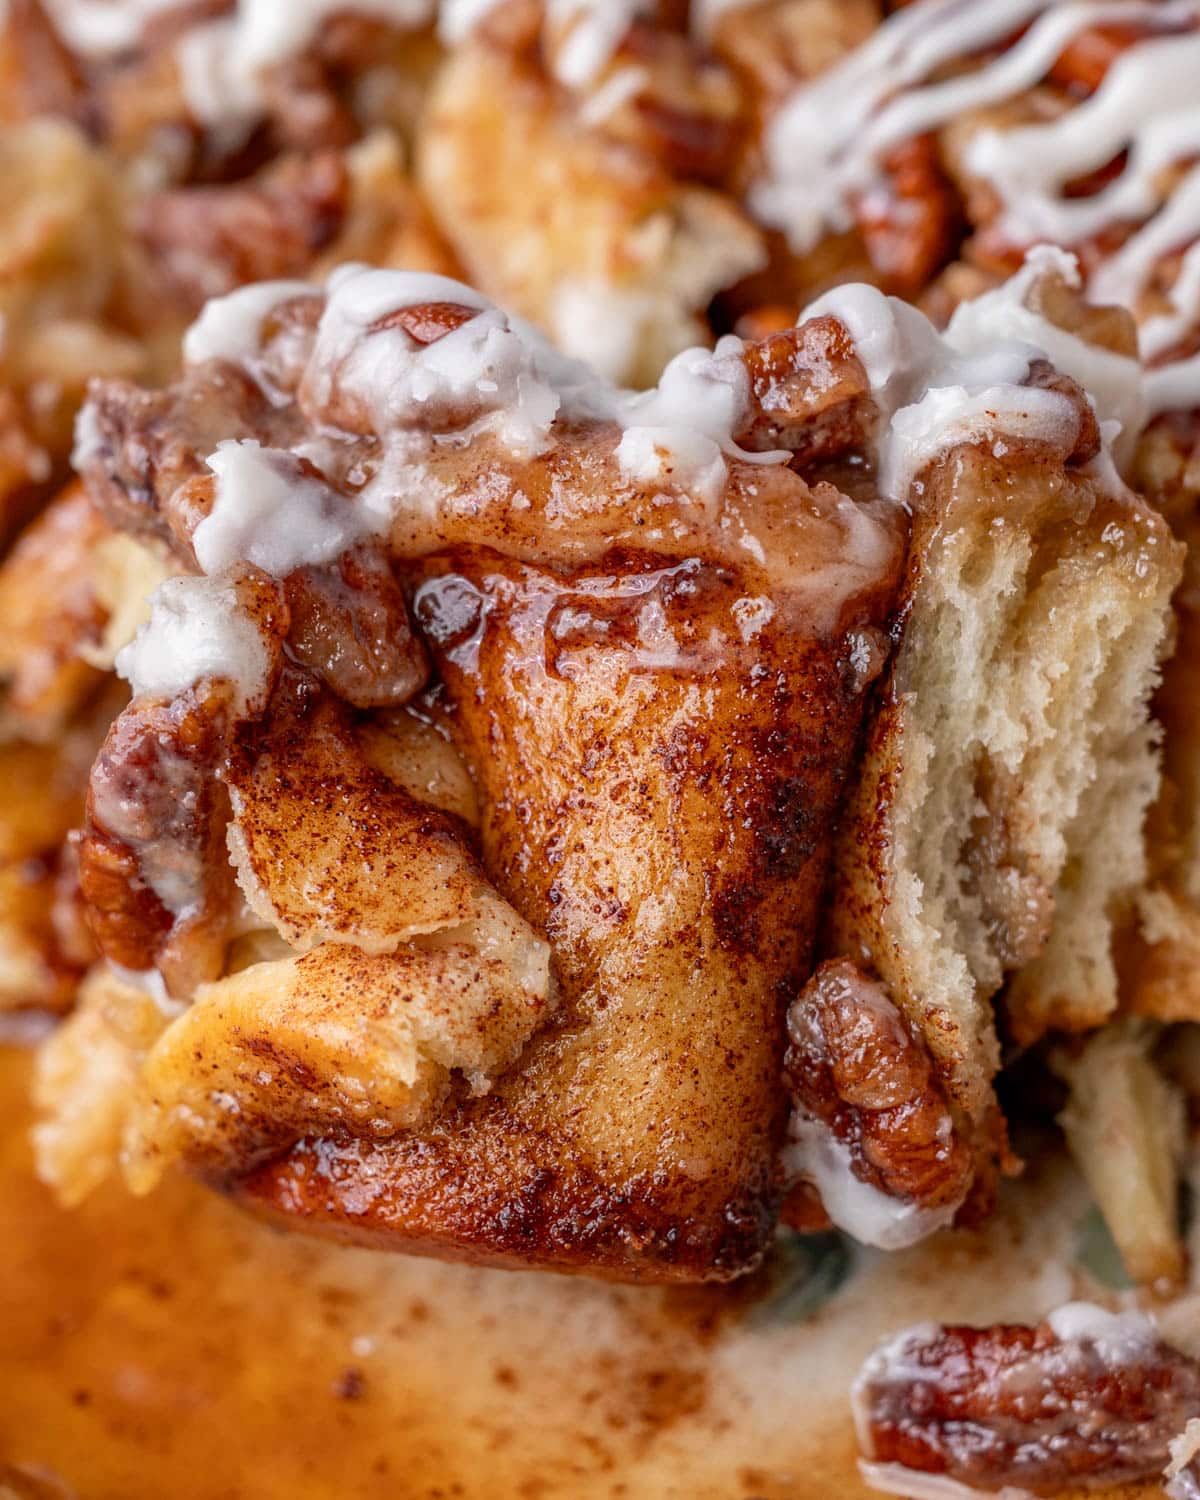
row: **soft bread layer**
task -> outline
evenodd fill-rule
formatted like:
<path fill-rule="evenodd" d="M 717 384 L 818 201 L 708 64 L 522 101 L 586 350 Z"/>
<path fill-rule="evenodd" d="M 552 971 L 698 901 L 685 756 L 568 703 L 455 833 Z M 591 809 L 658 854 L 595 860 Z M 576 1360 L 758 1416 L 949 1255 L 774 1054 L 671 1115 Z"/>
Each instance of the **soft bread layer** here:
<path fill-rule="evenodd" d="M 726 198 L 710 190 L 677 183 L 651 161 L 572 120 L 549 83 L 484 46 L 464 46 L 448 60 L 433 86 L 418 156 L 418 177 L 439 223 L 475 286 L 542 326 L 568 354 L 587 359 L 609 377 L 628 385 L 650 385 L 673 354 L 709 337 L 703 313 L 714 294 L 760 266 L 764 256 L 760 234 Z"/>
<path fill-rule="evenodd" d="M 486 1092 L 495 1076 L 511 1065 L 544 1015 L 550 980 L 548 950 L 503 900 L 483 892 L 472 920 L 388 954 L 371 955 L 346 944 L 326 943 L 306 954 L 255 965 L 200 990 L 195 1001 L 164 1033 L 139 1068 L 124 1145 L 126 1178 L 135 1192 L 149 1191 L 172 1162 L 183 1158 L 193 1170 L 223 1170 L 232 1160 L 240 1166 L 305 1135 L 352 1133 L 380 1138 L 425 1123 L 439 1112 L 457 1074 L 471 1092 Z"/>
<path fill-rule="evenodd" d="M 837 949 L 872 962 L 894 997 L 923 1033 L 959 1104 L 975 1115 L 985 1109 L 998 1055 L 990 1001 L 1010 971 L 1019 970 L 1008 1004 L 1014 1031 L 1029 1041 L 1054 1024 L 1070 1028 L 1097 1024 L 1117 1005 L 1116 976 L 1111 957 L 1113 925 L 1130 903 L 1143 873 L 1142 821 L 1159 778 L 1146 707 L 1168 631 L 1168 600 L 1178 575 L 1179 553 L 1161 520 L 1133 496 L 1112 496 L 1053 454 L 1029 453 L 1015 463 L 979 448 L 965 448 L 928 473 L 916 521 L 901 636 L 869 735 L 862 774 L 842 831 L 831 926 Z"/>
<path fill-rule="evenodd" d="M 1186 1144 L 1185 1095 L 1156 1068 L 1152 1054 L 1159 1030 L 1146 1021 L 1119 1021 L 1080 1041 L 1059 1045 L 1050 1054 L 1051 1066 L 1069 1087 L 1067 1103 L 1058 1117 L 1068 1144 L 1116 1241 L 1129 1274 L 1141 1285 L 1179 1284 L 1186 1270 L 1186 1258 L 1180 1236 L 1179 1189 Z"/>
<path fill-rule="evenodd" d="M 238 1184 L 243 1196 L 335 1233 L 427 1253 L 653 1280 L 724 1278 L 752 1267 L 769 1241 L 778 1191 L 775 1158 L 786 1105 L 781 1080 L 784 1004 L 807 970 L 833 820 L 855 743 L 862 689 L 847 668 L 856 631 L 887 612 L 890 579 L 847 606 L 844 634 L 813 635 L 790 613 L 798 601 L 776 593 L 774 616 L 747 642 L 729 632 L 729 606 L 747 587 L 728 564 L 678 567 L 565 577 L 484 554 L 435 565 L 416 605 L 438 653 L 464 755 L 479 777 L 485 863 L 522 915 L 550 939 L 560 983 L 560 1011 L 488 1097 L 466 1103 L 431 1128 L 376 1145 L 308 1144 Z M 642 632 L 663 611 L 657 630 L 683 654 L 673 671 Z"/>
<path fill-rule="evenodd" d="M 1200 697 L 1200 453 L 1195 416 L 1188 415 L 1155 424 L 1144 436 L 1137 455 L 1136 481 L 1166 516 L 1188 551 L 1184 577 L 1175 595 L 1176 645 L 1155 701 L 1155 711 L 1164 728 L 1164 789 L 1150 821 L 1151 884 L 1139 899 L 1140 926 L 1124 952 L 1123 977 L 1129 1009 L 1167 1021 L 1200 1020 L 1200 713 L 1196 712 Z"/>

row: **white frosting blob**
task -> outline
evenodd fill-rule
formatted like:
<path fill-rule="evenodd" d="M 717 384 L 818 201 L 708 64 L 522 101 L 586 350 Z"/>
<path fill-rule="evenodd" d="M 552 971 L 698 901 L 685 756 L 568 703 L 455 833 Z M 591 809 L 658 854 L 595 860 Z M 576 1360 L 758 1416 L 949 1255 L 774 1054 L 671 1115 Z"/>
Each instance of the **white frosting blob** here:
<path fill-rule="evenodd" d="M 1028 302 L 1040 279 L 1054 274 L 1077 284 L 1079 271 L 1073 257 L 1046 246 L 1031 250 L 1022 269 L 1001 287 L 959 307 L 943 336 L 918 309 L 863 285 L 837 287 L 808 306 L 800 320 L 828 314 L 843 322 L 865 367 L 880 414 L 876 453 L 880 490 L 902 502 L 922 470 L 944 452 L 962 442 L 1019 440 L 1072 441 L 1079 419 L 1073 402 L 1065 394 L 1024 385 L 1034 360 L 1045 359 L 1081 384 L 1090 396 L 1107 443 L 1122 433 L 1130 444 L 1141 430 L 1147 410 L 1146 388 L 1139 362 L 1092 346 L 1038 314 Z"/>
<path fill-rule="evenodd" d="M 246 360 L 258 350 L 264 320 L 282 303 L 295 297 L 317 294 L 320 289 L 309 283 L 296 280 L 278 280 L 251 284 L 209 301 L 184 335 L 183 352 L 186 362 L 193 364 L 209 359 Z"/>
<path fill-rule="evenodd" d="M 224 679 L 233 685 L 239 707 L 244 710 L 262 701 L 268 687 L 271 661 L 266 644 L 254 623 L 241 611 L 235 589 L 229 581 L 197 577 L 181 577 L 165 580 L 150 598 L 150 618 L 116 657 L 115 670 L 129 683 L 135 697 L 174 698 L 205 678 Z"/>
<path fill-rule="evenodd" d="M 727 468 L 720 446 L 704 434 L 684 428 L 639 425 L 628 429 L 622 436 L 615 454 L 621 473 L 635 484 L 648 487 L 671 487 L 686 492 L 708 505 L 716 505 L 727 479 Z"/>
<path fill-rule="evenodd" d="M 197 560 L 206 574 L 218 574 L 246 561 L 279 579 L 298 568 L 331 562 L 362 540 L 371 528 L 363 509 L 302 469 L 292 453 L 265 448 L 253 440 L 227 440 L 205 461 L 217 480 L 212 510 L 194 530 L 192 541 Z"/>
<path fill-rule="evenodd" d="M 56 29 L 72 51 L 84 57 L 101 58 L 116 55 L 136 48 L 148 21 L 160 13 L 182 8 L 187 0 L 45 0 L 45 7 Z"/>
<path fill-rule="evenodd" d="M 686 349 L 669 362 L 656 389 L 623 397 L 617 416 L 625 432 L 617 451 L 617 461 L 626 477 L 644 485 L 659 482 L 696 493 L 701 500 L 710 502 L 718 498 L 728 473 L 722 453 L 734 454 L 745 461 L 773 464 L 787 461 L 791 454 L 781 450 L 749 454 L 737 446 L 733 436 L 745 420 L 750 400 L 749 381 L 742 359 L 743 341 L 726 335 L 712 352 L 702 348 Z"/>
<path fill-rule="evenodd" d="M 603 387 L 588 370 L 557 354 L 526 326 L 501 312 L 471 288 L 441 276 L 347 266 L 333 273 L 310 365 L 313 393 L 319 403 L 348 397 L 362 401 L 380 435 L 418 427 L 432 432 L 462 430 L 469 424 L 487 425 L 515 453 L 534 454 L 546 448 L 549 430 L 559 412 L 595 402 Z M 420 344 L 399 327 L 379 327 L 388 314 L 401 308 L 436 302 L 462 304 L 480 313 L 431 344 Z"/>
<path fill-rule="evenodd" d="M 417 29 L 433 21 L 437 0 L 239 0 L 235 14 L 194 28 L 181 39 L 177 51 L 185 98 L 196 120 L 227 132 L 250 127 L 264 109 L 263 79 L 266 72 L 302 52 L 316 38 L 325 21 L 346 12 L 377 19 L 401 29 Z"/>

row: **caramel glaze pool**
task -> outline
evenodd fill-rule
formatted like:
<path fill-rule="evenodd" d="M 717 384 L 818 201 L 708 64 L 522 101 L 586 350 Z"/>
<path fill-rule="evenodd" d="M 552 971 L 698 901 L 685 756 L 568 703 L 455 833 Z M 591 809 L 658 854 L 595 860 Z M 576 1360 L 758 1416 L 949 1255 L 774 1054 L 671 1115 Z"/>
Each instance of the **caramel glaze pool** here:
<path fill-rule="evenodd" d="M 652 1500 L 859 1500 L 846 1389 L 861 1357 L 879 1334 L 914 1319 L 1027 1317 L 1088 1288 L 1062 1260 L 1086 1205 L 1058 1167 L 1044 1169 L 1040 1191 L 1015 1197 L 1024 1207 L 984 1234 L 955 1237 L 888 1263 L 866 1255 L 832 1302 L 801 1323 L 771 1315 L 769 1276 L 714 1292 L 623 1288 L 540 1275 L 484 1271 L 345 1248 L 277 1232 L 189 1182 L 176 1180 L 140 1202 L 113 1185 L 72 1213 L 62 1212 L 34 1178 L 27 1143 L 29 1054 L 10 1046 L 0 1056 L 0 1500 L 358 1500 L 591 1500 L 606 1497 Z"/>

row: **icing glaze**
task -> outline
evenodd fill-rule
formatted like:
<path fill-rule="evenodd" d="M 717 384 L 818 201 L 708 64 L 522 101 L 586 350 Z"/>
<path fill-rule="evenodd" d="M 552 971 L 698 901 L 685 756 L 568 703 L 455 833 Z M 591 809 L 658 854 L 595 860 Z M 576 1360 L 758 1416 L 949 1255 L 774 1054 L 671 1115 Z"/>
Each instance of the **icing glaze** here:
<path fill-rule="evenodd" d="M 889 1250 L 905 1249 L 952 1222 L 959 1203 L 954 1201 L 934 1209 L 923 1207 L 914 1201 L 891 1196 L 855 1175 L 849 1149 L 822 1121 L 797 1110 L 789 1122 L 789 1142 L 780 1157 L 787 1179 L 808 1181 L 817 1189 L 821 1203 L 833 1224 L 863 1244 Z"/>
<path fill-rule="evenodd" d="M 331 562 L 357 544 L 372 529 L 368 514 L 304 469 L 293 453 L 263 448 L 253 440 L 222 442 L 206 461 L 216 480 L 213 508 L 194 531 L 192 541 L 197 560 L 206 574 L 219 574 L 245 561 L 282 580 L 297 568 Z"/>
<path fill-rule="evenodd" d="M 267 648 L 257 628 L 241 611 L 234 587 L 227 581 L 198 577 L 181 577 L 165 580 L 150 599 L 150 618 L 117 655 L 115 665 L 118 674 L 128 681 L 135 697 L 174 698 L 206 677 L 228 681 L 234 688 L 238 703 L 243 709 L 261 700 L 267 687 L 270 663 Z"/>
<path fill-rule="evenodd" d="M 193 364 L 209 359 L 243 360 L 253 355 L 259 344 L 263 322 L 280 304 L 294 297 L 316 294 L 319 289 L 309 283 L 292 280 L 278 280 L 244 286 L 224 296 L 211 299 L 184 335 L 183 346 L 184 359 Z"/>
<path fill-rule="evenodd" d="M 966 147 L 967 170 L 987 183 L 1000 207 L 999 228 L 1016 245 L 1047 239 L 1069 247 L 1125 225 L 1138 226 L 1126 243 L 1096 265 L 1087 288 L 1092 301 L 1135 305 L 1165 256 L 1187 250 L 1167 299 L 1170 309 L 1147 320 L 1140 339 L 1144 359 L 1155 360 L 1200 324 L 1200 254 L 1189 251 L 1200 236 L 1200 168 L 1178 175 L 1200 149 L 1200 30 L 1162 36 L 1154 30 L 1200 22 L 1199 0 L 922 0 L 892 15 L 869 39 L 829 72 L 798 87 L 769 122 L 764 135 L 765 172 L 749 193 L 750 207 L 766 222 L 785 231 L 795 251 L 808 252 L 825 234 L 853 227 L 856 199 L 879 185 L 887 155 L 897 145 L 973 111 L 1011 99 L 1038 84 L 1070 43 L 1088 28 L 1108 24 L 1145 25 L 1149 32 L 1118 55 L 1093 95 L 1044 123 L 979 131 Z M 1200 404 L 1200 382 L 1191 363 L 1155 383 L 1152 409 Z M 1069 184 L 1105 167 L 1124 151 L 1125 162 L 1113 180 L 1092 195 L 1071 195 Z M 1018 40 L 978 67 L 938 76 L 1024 28 Z M 1124 379 L 1099 350 L 1088 366 L 1095 383 Z M 1127 443 L 1136 413 L 1121 415 Z"/>
<path fill-rule="evenodd" d="M 1138 362 L 1094 347 L 1055 326 L 1035 311 L 1029 301 L 1040 278 L 1056 275 L 1078 284 L 1078 269 L 1072 257 L 1046 246 L 1029 253 L 1024 268 L 999 288 L 959 307 L 943 335 L 916 309 L 869 286 L 851 285 L 833 289 L 805 309 L 800 321 L 828 313 L 846 325 L 867 372 L 880 413 L 876 456 L 881 491 L 902 501 L 921 471 L 942 452 L 964 441 L 1021 439 L 1058 442 L 1071 440 L 1079 421 L 1073 401 L 1064 394 L 1025 385 L 1033 361 L 1044 358 L 1080 382 L 1091 398 L 1109 442 L 1136 438 L 1148 410 L 1144 380 Z"/>

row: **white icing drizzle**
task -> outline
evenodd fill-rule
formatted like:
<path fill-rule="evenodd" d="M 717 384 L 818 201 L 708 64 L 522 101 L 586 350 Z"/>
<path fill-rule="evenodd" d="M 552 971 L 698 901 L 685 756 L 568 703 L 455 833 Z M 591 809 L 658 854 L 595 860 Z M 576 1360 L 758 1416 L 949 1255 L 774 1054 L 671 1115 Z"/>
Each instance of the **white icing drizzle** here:
<path fill-rule="evenodd" d="M 1121 432 L 1135 439 L 1147 411 L 1143 375 L 1137 361 L 1096 349 L 1035 313 L 1028 300 L 1040 278 L 1055 275 L 1078 282 L 1078 271 L 1074 258 L 1048 246 L 1031 251 L 1022 270 L 999 288 L 959 308 L 942 336 L 916 308 L 865 285 L 841 286 L 819 298 L 801 316 L 801 321 L 824 314 L 836 316 L 848 329 L 866 369 L 881 416 L 877 440 L 879 487 L 886 496 L 903 501 L 922 470 L 941 453 L 962 442 L 1025 440 L 1064 442 L 1072 440 L 1079 420 L 1074 404 L 1065 394 L 1025 386 L 1032 362 L 1044 357 L 1087 389 L 1109 443 Z"/>
<path fill-rule="evenodd" d="M 897 1463 L 880 1464 L 859 1460 L 859 1470 L 864 1482 L 871 1488 L 886 1494 L 904 1497 L 908 1500 L 1036 1500 L 1030 1491 L 1009 1486 L 985 1492 L 944 1475 L 930 1474 L 911 1469 Z"/>
<path fill-rule="evenodd" d="M 625 105 L 645 91 L 651 77 L 646 69 L 636 64 L 628 64 L 617 68 L 589 95 L 584 98 L 579 110 L 579 122 L 586 127 L 599 127 Z"/>
<path fill-rule="evenodd" d="M 291 452 L 264 448 L 254 440 L 227 440 L 205 461 L 217 480 L 212 510 L 194 530 L 192 541 L 197 560 L 206 574 L 219 574 L 245 561 L 281 580 L 297 568 L 330 563 L 361 541 L 373 528 L 368 513 L 306 471 Z"/>
<path fill-rule="evenodd" d="M 319 409 L 336 399 L 361 401 L 379 435 L 418 431 L 463 439 L 490 430 L 515 454 L 529 456 L 546 450 L 556 420 L 589 417 L 614 421 L 625 431 L 615 453 L 619 469 L 632 482 L 689 492 L 705 504 L 714 501 L 726 481 L 725 453 L 756 463 L 786 462 L 788 453 L 743 453 L 732 440 L 749 406 L 748 380 L 740 357 L 743 341 L 729 335 L 714 350 L 687 349 L 670 362 L 656 388 L 640 393 L 620 391 L 586 365 L 556 352 L 532 327 L 498 309 L 469 287 L 440 276 L 348 266 L 333 272 L 304 386 Z M 432 302 L 455 303 L 478 309 L 478 315 L 433 343 L 421 346 L 400 328 L 379 326 L 396 309 Z"/>
<path fill-rule="evenodd" d="M 900 1250 L 911 1246 L 951 1223 L 958 1208 L 958 1200 L 935 1208 L 922 1207 L 914 1201 L 891 1196 L 855 1175 L 850 1150 L 824 1122 L 801 1111 L 794 1112 L 789 1123 L 789 1143 L 779 1156 L 788 1182 L 807 1181 L 817 1189 L 822 1205 L 833 1224 L 864 1244 L 887 1250 Z"/>
<path fill-rule="evenodd" d="M 884 152 L 916 133 L 949 119 L 965 106 L 1001 98 L 1036 80 L 1047 63 L 1018 71 L 1012 61 L 1015 49 L 1000 60 L 1008 74 L 1000 85 L 987 78 L 988 69 L 945 84 L 907 93 L 941 66 L 995 43 L 1052 5 L 1054 0 L 927 0 L 895 12 L 866 42 L 828 72 L 801 85 L 775 114 L 765 133 L 766 176 L 751 191 L 751 205 L 766 222 L 785 230 L 798 253 L 812 248 L 826 231 L 849 228 L 852 222 L 851 196 L 876 182 Z"/>
<path fill-rule="evenodd" d="M 1195 165 L 1175 187 L 1163 209 L 1094 272 L 1088 287 L 1094 300 L 1133 306 L 1147 287 L 1160 260 L 1183 246 L 1190 246 L 1184 256 L 1177 279 L 1167 295 L 1173 312 L 1147 319 L 1140 329 L 1140 347 L 1143 357 L 1149 360 L 1164 352 L 1188 333 L 1200 316 L 1200 168 Z"/>
<path fill-rule="evenodd" d="M 1147 419 L 1147 404 L 1144 383 L 1135 360 L 1089 342 L 1049 321 L 1030 304 L 1040 279 L 1054 276 L 1078 291 L 1083 283 L 1077 260 L 1068 253 L 1051 246 L 1038 246 L 1027 253 L 1023 268 L 999 288 L 959 305 L 945 334 L 946 341 L 963 351 L 987 349 L 990 342 L 1018 339 L 1039 350 L 1061 372 L 1074 378 L 1087 392 L 1101 424 L 1116 423 L 1120 438 L 1115 446 L 1119 458 L 1127 458 Z"/>
<path fill-rule="evenodd" d="M 487 426 L 514 452 L 530 454 L 543 451 L 558 413 L 588 411 L 603 394 L 600 382 L 583 366 L 560 356 L 530 328 L 500 311 L 470 287 L 437 275 L 345 266 L 329 277 L 327 303 L 319 325 L 306 383 L 319 406 L 349 397 L 361 401 L 381 437 L 405 429 L 472 434 Z M 404 307 L 437 302 L 463 304 L 479 314 L 431 344 L 421 345 L 399 327 L 379 327 L 388 314 Z"/>
<path fill-rule="evenodd" d="M 99 59 L 127 52 L 137 47 L 146 24 L 158 14 L 183 7 L 187 0 L 45 0 L 46 9 L 58 33 L 73 51 L 84 57 Z"/>
<path fill-rule="evenodd" d="M 196 364 L 208 359 L 242 360 L 251 357 L 259 346 L 263 321 L 282 303 L 295 297 L 316 294 L 318 289 L 306 282 L 279 280 L 244 286 L 227 295 L 211 299 L 184 335 L 183 354 L 188 363 Z"/>
<path fill-rule="evenodd" d="M 439 39 L 447 46 L 457 46 L 466 40 L 486 17 L 496 8 L 500 0 L 440 0 L 437 26 Z"/>
<path fill-rule="evenodd" d="M 726 453 L 746 461 L 771 464 L 787 461 L 791 454 L 781 450 L 762 453 L 749 453 L 737 446 L 732 435 L 741 426 L 749 405 L 749 380 L 740 356 L 745 346 L 741 339 L 726 335 L 712 353 L 699 347 L 681 352 L 666 367 L 655 390 L 621 397 L 617 418 L 625 430 L 616 452 L 617 462 L 625 476 L 641 484 L 669 482 L 711 504 L 718 499 L 727 478 Z"/>
<path fill-rule="evenodd" d="M 1005 203 L 1001 226 L 1017 242 L 1044 237 L 1075 245 L 1118 221 L 1142 219 L 1159 208 L 1160 192 L 1156 182 L 1164 167 L 1200 149 L 1200 104 L 1196 97 L 1195 77 L 1200 64 L 1200 33 L 1145 39 L 1118 55 L 1095 94 L 1047 124 L 979 132 L 967 151 L 969 169 L 987 179 Z M 1062 192 L 1069 182 L 1103 166 L 1128 146 L 1131 152 L 1127 166 L 1112 183 L 1090 197 L 1066 198 Z M 1155 13 L 1163 19 L 1195 19 L 1198 7 L 1190 3 L 1158 5 Z M 1139 7 L 1114 6 L 1111 19 L 1146 19 Z"/>
<path fill-rule="evenodd" d="M 304 51 L 330 17 L 346 12 L 377 19 L 403 29 L 416 29 L 433 22 L 437 0 L 240 0 L 233 15 L 192 28 L 178 43 L 177 53 L 186 102 L 198 121 L 230 133 L 247 128 L 262 113 L 265 101 L 262 89 L 264 73 Z"/>
<path fill-rule="evenodd" d="M 545 0 L 545 23 L 563 36 L 553 57 L 553 72 L 558 81 L 570 88 L 585 89 L 596 83 L 609 64 L 634 19 L 653 10 L 652 0 Z"/>
<path fill-rule="evenodd" d="M 1147 374 L 1145 384 L 1149 415 L 1153 417 L 1166 412 L 1186 410 L 1200 405 L 1200 353 L 1186 359 L 1151 370 Z"/>
<path fill-rule="evenodd" d="M 412 442 L 465 442 L 486 430 L 520 457 L 545 452 L 557 421 L 590 418 L 614 422 L 622 431 L 613 456 L 623 478 L 638 486 L 687 494 L 701 505 L 715 505 L 728 478 L 727 458 L 766 464 L 787 462 L 788 452 L 744 453 L 733 440 L 748 415 L 750 396 L 741 340 L 727 335 L 714 350 L 690 349 L 672 360 L 654 390 L 623 392 L 581 363 L 564 357 L 522 321 L 507 316 L 473 289 L 443 276 L 350 266 L 333 272 L 301 389 L 302 399 L 334 428 L 357 406 L 356 430 L 371 430 L 383 441 L 384 461 L 352 511 L 339 512 L 329 491 L 288 459 L 248 443 L 222 445 L 208 462 L 219 480 L 213 512 L 196 531 L 197 556 L 209 573 L 246 559 L 281 577 L 296 566 L 330 560 L 355 541 L 385 528 L 396 502 L 396 468 L 412 461 Z M 1074 258 L 1044 246 L 1030 253 L 1026 266 L 1004 286 L 961 308 L 941 337 L 919 311 L 868 286 L 843 286 L 817 300 L 803 318 L 829 313 L 844 322 L 866 367 L 881 416 L 876 457 L 882 493 L 903 502 L 922 469 L 953 445 L 966 441 L 1074 441 L 1079 413 L 1069 396 L 1025 385 L 1033 360 L 1046 358 L 1089 390 L 1107 440 L 1139 431 L 1146 410 L 1140 366 L 1059 330 L 1033 310 L 1032 295 L 1042 277 L 1078 278 Z M 189 360 L 253 355 L 265 314 L 283 298 L 318 289 L 285 281 L 250 288 L 210 305 L 190 331 L 184 347 Z M 388 317 L 399 309 L 429 303 L 458 304 L 477 314 L 433 343 L 421 344 Z M 294 508 L 287 537 L 275 535 L 270 518 L 285 503 Z"/>
<path fill-rule="evenodd" d="M 115 669 L 130 685 L 135 697 L 174 698 L 205 678 L 223 679 L 233 686 L 239 708 L 244 711 L 261 702 L 268 686 L 270 665 L 269 652 L 255 624 L 241 611 L 235 590 L 229 581 L 199 577 L 179 577 L 166 580 L 150 598 L 150 617 L 131 642 L 116 655 Z"/>
<path fill-rule="evenodd" d="M 785 230 L 798 253 L 811 249 L 825 233 L 852 227 L 855 198 L 878 186 L 886 153 L 901 143 L 970 111 L 1012 98 L 1039 83 L 1070 42 L 1089 26 L 1117 23 L 1145 24 L 1151 32 L 1118 55 L 1094 95 L 1047 123 L 978 132 L 967 150 L 967 166 L 995 190 L 1001 205 L 1001 227 L 1016 244 L 1048 239 L 1069 247 L 1122 224 L 1144 225 L 1093 273 L 1088 291 L 1093 300 L 1133 305 L 1164 256 L 1189 249 L 1200 236 L 1200 169 L 1194 168 L 1171 191 L 1170 172 L 1200 151 L 1200 32 L 1158 36 L 1153 30 L 1200 21 L 1200 0 L 918 0 L 890 17 L 864 44 L 830 72 L 800 86 L 781 107 L 765 131 L 766 175 L 751 188 L 750 205 L 764 221 Z M 1148 320 L 1142 335 L 1142 357 L 1153 360 L 1200 324 L 1200 254 L 1187 254 L 1169 295 L 1170 311 Z M 1111 183 L 1088 197 L 1066 197 L 1067 184 L 1104 166 L 1125 149 L 1127 164 Z M 1200 405 L 1200 386 L 1190 365 L 1173 380 L 1157 382 L 1161 400 Z M 990 62 L 932 83 L 936 72 L 999 43 L 1026 24 L 1023 36 Z"/>

